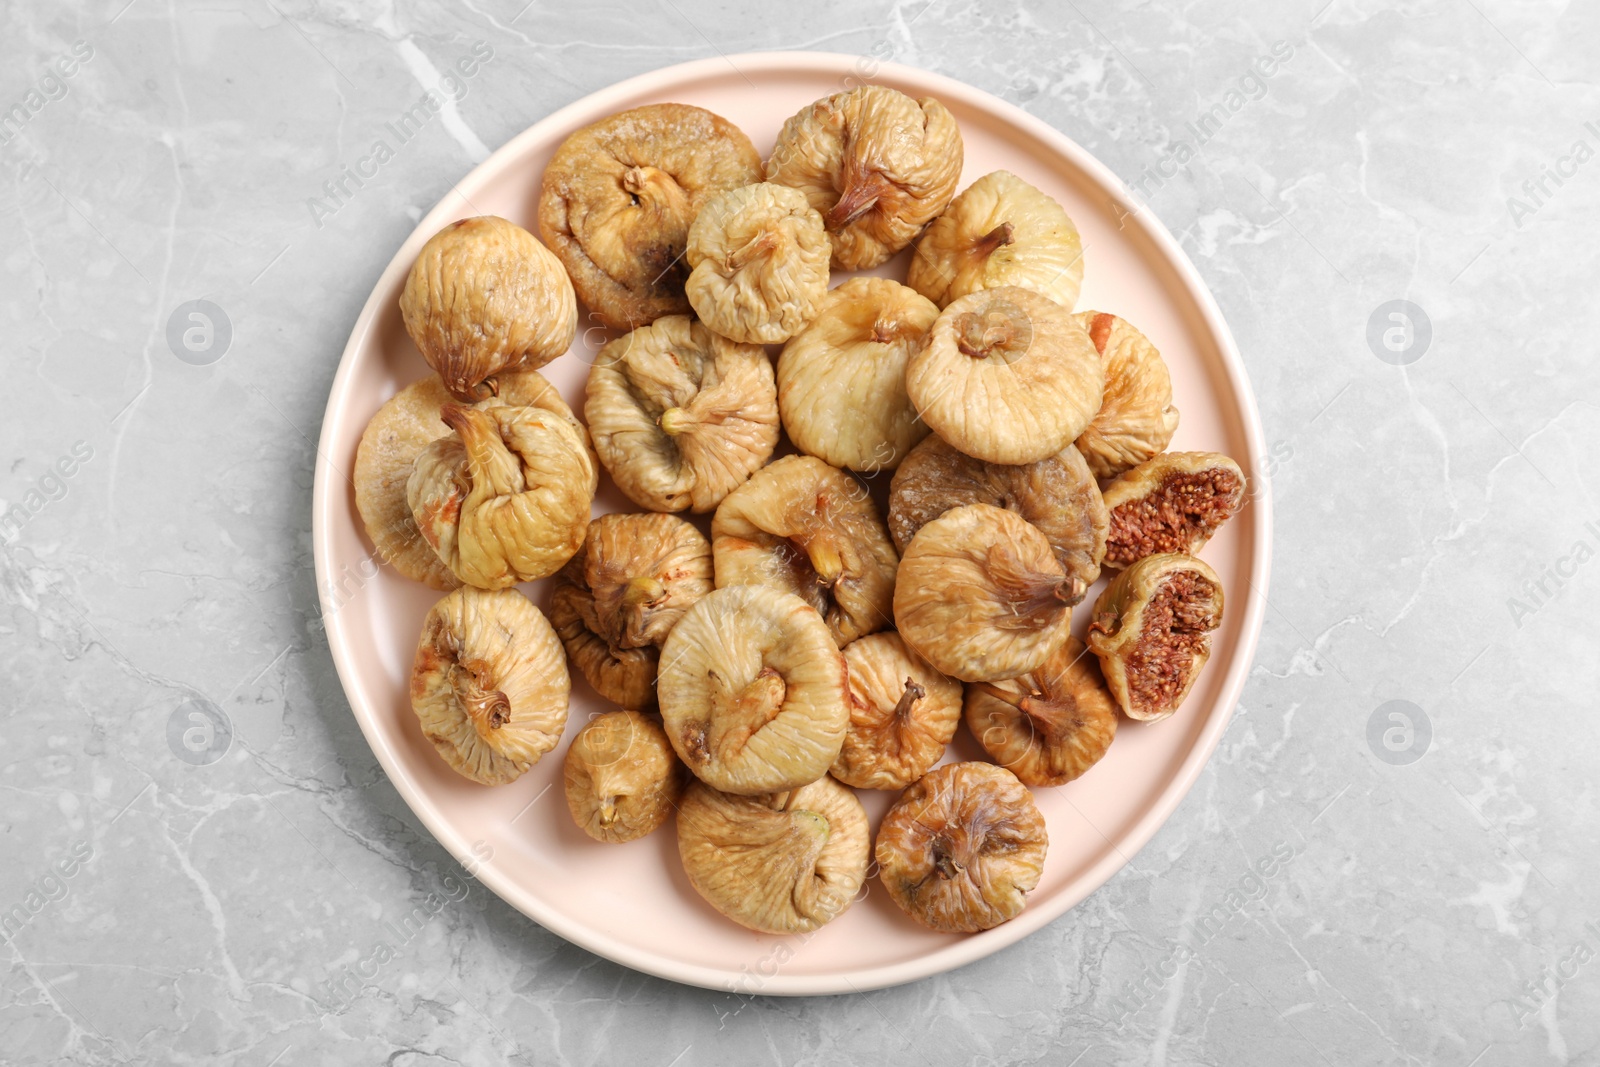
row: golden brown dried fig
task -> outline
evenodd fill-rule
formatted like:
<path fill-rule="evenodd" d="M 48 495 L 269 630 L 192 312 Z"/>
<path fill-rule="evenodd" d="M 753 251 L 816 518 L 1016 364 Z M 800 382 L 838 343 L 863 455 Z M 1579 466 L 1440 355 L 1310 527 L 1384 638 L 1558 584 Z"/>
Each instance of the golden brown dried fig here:
<path fill-rule="evenodd" d="M 852 278 L 828 293 L 811 324 L 786 344 L 775 368 L 782 425 L 797 448 L 838 467 L 869 472 L 895 469 L 912 446 L 929 434 L 905 392 L 905 370 L 910 354 L 919 349 L 938 312 L 932 303 L 896 281 L 873 277 Z"/>
<path fill-rule="evenodd" d="M 689 270 L 683 259 L 689 227 L 709 196 L 761 180 L 761 159 L 745 133 L 717 115 L 687 104 L 652 104 L 618 113 L 575 132 L 567 138 L 545 169 L 539 203 L 539 231 L 565 267 L 584 304 L 610 329 L 627 330 L 645 325 L 664 315 L 689 312 L 683 284 Z"/>
<path fill-rule="evenodd" d="M 689 230 L 686 258 L 692 269 L 684 288 L 696 315 L 716 333 L 743 343 L 780 343 L 795 335 L 811 320 L 827 291 L 829 244 L 820 217 L 799 193 L 784 186 L 760 183 L 722 193 L 708 201 Z"/>
<path fill-rule="evenodd" d="M 556 576 L 549 617 L 575 666 L 602 697 L 627 709 L 653 709 L 660 646 L 683 613 L 714 586 L 711 546 L 703 534 L 688 522 L 667 514 L 610 514 L 591 520 L 584 545 Z"/>
<path fill-rule="evenodd" d="M 733 343 L 686 316 L 668 316 L 608 343 L 598 355 L 588 380 L 585 414 L 600 459 L 624 493 L 638 505 L 654 511 L 709 511 L 768 460 L 780 435 L 773 367 L 760 346 Z"/>
<path fill-rule="evenodd" d="M 594 840 L 620 844 L 642 837 L 658 828 L 676 808 L 684 786 L 684 774 L 661 727 L 651 718 L 626 710 L 599 715 L 589 721 L 570 743 L 563 765 L 564 787 L 569 810 L 578 826 Z"/>
<path fill-rule="evenodd" d="M 733 586 L 706 594 L 676 623 L 663 649 L 657 688 L 664 725 L 677 754 L 700 779 L 725 792 L 747 795 L 794 788 L 824 776 L 838 754 L 849 718 L 846 664 L 820 616 L 800 598 L 767 587 Z"/>
<path fill-rule="evenodd" d="M 1036 527 L 1046 537 L 1068 577 L 1084 591 L 1098 578 L 1107 538 L 1108 516 L 1100 491 L 1081 454 L 1070 446 L 1054 456 L 1025 465 L 990 464 L 964 455 L 936 436 L 930 436 L 908 454 L 890 484 L 888 527 L 898 549 L 903 553 L 918 530 L 926 523 L 954 507 L 982 503 L 1009 510 Z"/>
<path fill-rule="evenodd" d="M 1070 311 L 1077 301 L 1084 271 L 1082 241 L 1071 219 L 1053 199 L 1008 171 L 995 171 L 978 179 L 959 194 L 918 240 L 906 283 L 943 308 L 955 299 L 976 291 L 1010 285 L 1037 291 Z"/>
<path fill-rule="evenodd" d="M 437 375 L 410 384 L 383 404 L 369 421 L 358 446 L 353 475 L 356 504 L 368 536 L 380 560 L 389 563 L 404 576 L 443 591 L 455 588 L 461 583 L 422 536 L 407 501 L 406 486 L 417 457 L 430 443 L 450 433 L 439 414 L 450 397 Z"/>
<path fill-rule="evenodd" d="M 711 526 L 717 586 L 760 585 L 796 594 L 821 613 L 839 646 L 890 625 L 898 558 L 866 489 L 850 476 L 814 457 L 797 455 L 781 458 L 754 474 L 748 482 L 728 495 L 718 508 Z"/>
<path fill-rule="evenodd" d="M 1018 915 L 1040 879 L 1048 845 L 1047 827 L 1028 789 L 1008 770 L 979 761 L 941 766 L 907 789 L 885 816 L 877 834 L 875 854 L 881 880 L 895 904 L 916 921 L 937 931 L 975 932 L 995 927 Z"/>
<path fill-rule="evenodd" d="M 1173 406 L 1169 372 L 1157 349 L 1140 331 L 1118 316 L 1089 311 L 1075 315 L 1101 356 L 1106 384 L 1100 410 L 1076 442 L 1097 478 L 1110 479 L 1162 452 L 1175 434 L 1180 412 Z"/>
<path fill-rule="evenodd" d="M 1086 332 L 1063 307 L 1033 291 L 1010 286 L 971 293 L 951 303 L 934 322 L 923 349 L 908 361 L 906 388 L 912 402 L 933 431 L 964 453 L 994 463 L 1020 464 L 1036 461 L 1061 452 L 1084 430 L 1100 407 L 1104 377 L 1100 358 Z"/>
<path fill-rule="evenodd" d="M 1098 599 L 1088 634 L 1088 647 L 1098 656 L 1109 690 L 1123 712 L 1133 719 L 1151 721 L 1167 718 L 1182 704 L 1211 653 L 1211 633 L 1221 625 L 1224 601 L 1221 583 L 1214 571 L 1202 561 L 1184 554 L 1166 553 L 1144 557 L 1119 574 Z"/>
<path fill-rule="evenodd" d="M 1058 786 L 1077 779 L 1104 756 L 1115 736 L 1117 724 L 1116 709 L 1085 646 L 1075 637 L 1068 637 L 1039 668 L 1017 679 L 969 684 L 965 698 L 965 717 L 969 729 L 998 764 L 1013 772 L 1024 783 L 1031 786 Z"/>
<path fill-rule="evenodd" d="M 809 932 L 836 918 L 852 904 L 865 878 L 871 841 L 866 813 L 852 792 L 827 777 L 792 790 L 763 796 L 729 795 L 696 781 L 686 790 L 678 816 L 679 851 L 688 879 L 705 900 L 725 916 L 752 930 L 778 934 Z"/>
<path fill-rule="evenodd" d="M 1238 511 L 1243 502 L 1244 476 L 1237 463 L 1223 454 L 1207 452 L 1164 453 L 1120 475 L 1105 489 L 1104 498 L 1111 520 L 1104 563 L 1109 568 L 1121 568 L 1154 553 L 1197 553 L 1223 523 Z"/>
<path fill-rule="evenodd" d="M 531 369 L 542 366 L 568 350 L 576 330 L 576 305 L 572 285 L 556 257 L 529 232 L 501 217 L 482 216 L 449 223 L 424 245 L 406 280 L 399 303 L 405 328 L 428 364 L 435 369 L 455 399 L 471 403 L 493 395 L 500 372 L 521 366 Z"/>
<path fill-rule="evenodd" d="M 425 618 L 410 678 L 410 698 L 425 736 L 454 771 L 482 785 L 500 785 L 516 780 L 558 742 L 567 720 L 570 680 L 558 638 L 538 608 L 517 590 L 486 591 L 467 587 L 451 592 L 436 603 Z"/>
<path fill-rule="evenodd" d="M 800 190 L 824 220 L 832 243 L 833 264 L 841 271 L 876 267 L 909 244 L 926 224 L 945 209 L 955 192 L 963 162 L 963 145 L 955 120 L 940 102 L 929 97 L 918 101 L 888 87 L 869 85 L 820 99 L 785 122 L 766 166 L 766 180 Z"/>
<path fill-rule="evenodd" d="M 941 758 L 961 719 L 962 684 L 941 674 L 909 649 L 896 633 L 877 633 L 852 642 L 842 650 L 849 668 L 850 720 L 839 756 L 831 768 L 832 775 L 849 786 L 872 789 L 901 789 L 923 776 Z"/>

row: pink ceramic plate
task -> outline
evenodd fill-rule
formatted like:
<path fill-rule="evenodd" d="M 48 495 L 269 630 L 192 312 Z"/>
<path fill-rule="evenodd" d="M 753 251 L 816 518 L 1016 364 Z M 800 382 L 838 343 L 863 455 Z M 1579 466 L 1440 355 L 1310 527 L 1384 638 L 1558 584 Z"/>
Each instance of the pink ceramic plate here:
<path fill-rule="evenodd" d="M 1074 218 L 1085 240 L 1086 279 L 1078 309 L 1114 311 L 1141 327 L 1166 355 L 1182 420 L 1173 448 L 1226 451 L 1252 474 L 1253 500 L 1203 551 L 1224 582 L 1228 611 L 1208 667 L 1177 717 L 1155 725 L 1124 722 L 1106 759 L 1077 783 L 1034 791 L 1049 826 L 1049 854 L 1042 881 L 1019 918 L 981 935 L 953 936 L 929 932 L 900 914 L 875 881 L 842 917 L 808 937 L 758 936 L 719 916 L 697 896 L 682 873 L 671 826 L 625 846 L 595 844 L 573 825 L 560 786 L 564 744 L 513 785 L 485 789 L 458 777 L 434 753 L 409 706 L 406 681 L 422 618 L 438 594 L 373 563 L 348 479 L 363 426 L 387 397 L 428 370 L 402 328 L 397 302 L 406 273 L 425 239 L 451 220 L 478 214 L 500 214 L 536 231 L 536 200 L 543 166 L 568 133 L 617 111 L 652 102 L 681 102 L 709 108 L 743 128 L 766 155 L 784 119 L 819 97 L 860 84 L 867 65 L 854 56 L 766 52 L 693 62 L 635 77 L 570 105 L 524 131 L 472 172 L 426 216 L 391 261 L 362 310 L 341 360 L 325 413 L 314 490 L 314 552 L 330 647 L 354 715 L 397 790 L 444 846 L 493 891 L 548 929 L 604 957 L 646 972 L 694 985 L 766 994 L 830 994 L 888 986 L 950 970 L 995 952 L 1062 916 L 1128 862 L 1178 805 L 1216 745 L 1247 676 L 1262 619 L 1270 553 L 1269 503 L 1264 487 L 1262 430 L 1241 362 L 1217 306 L 1171 235 L 1148 213 L 1137 213 L 1123 184 L 1075 143 L 1012 105 L 948 78 L 893 64 L 873 65 L 871 81 L 942 101 L 960 122 L 966 153 L 962 187 L 991 170 L 1007 168 L 1052 195 Z M 591 355 L 607 337 L 599 328 L 581 331 L 573 350 L 543 371 L 579 412 Z M 568 735 L 606 705 L 576 677 Z M 628 509 L 625 499 L 605 479 L 596 512 Z M 983 757 L 963 728 L 946 759 Z M 875 827 L 891 796 L 862 793 Z M 906 253 L 875 273 L 904 278 Z M 547 591 L 538 583 L 524 589 L 543 606 Z M 1079 634 L 1098 588 L 1079 609 Z"/>

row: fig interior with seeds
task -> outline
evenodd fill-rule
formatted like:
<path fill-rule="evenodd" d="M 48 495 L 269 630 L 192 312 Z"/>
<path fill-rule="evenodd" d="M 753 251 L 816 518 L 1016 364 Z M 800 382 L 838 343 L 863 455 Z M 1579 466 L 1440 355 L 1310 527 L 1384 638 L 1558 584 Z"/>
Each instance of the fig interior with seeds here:
<path fill-rule="evenodd" d="M 1242 507 L 1246 479 L 1237 463 L 1223 454 L 1208 452 L 1164 453 L 1119 475 L 1103 493 L 1110 520 L 1104 565 L 1119 568 L 1156 553 L 1195 553 Z"/>
<path fill-rule="evenodd" d="M 1205 562 L 1185 554 L 1169 553 L 1143 557 L 1118 575 L 1097 600 L 1088 636 L 1088 646 L 1097 655 L 1110 692 L 1123 712 L 1133 719 L 1151 721 L 1165 719 L 1176 712 L 1192 688 L 1211 653 L 1211 635 L 1222 623 L 1224 600 L 1222 586 L 1215 572 Z"/>

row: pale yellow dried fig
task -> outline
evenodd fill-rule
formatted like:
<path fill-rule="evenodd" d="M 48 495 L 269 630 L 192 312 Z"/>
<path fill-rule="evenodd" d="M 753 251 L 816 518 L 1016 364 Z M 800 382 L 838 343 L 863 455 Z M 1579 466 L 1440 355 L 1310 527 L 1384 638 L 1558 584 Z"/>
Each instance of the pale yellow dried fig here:
<path fill-rule="evenodd" d="M 1220 580 L 1209 566 L 1194 557 L 1174 552 L 1143 557 L 1118 575 L 1098 598 L 1086 641 L 1097 656 L 1111 694 L 1125 714 L 1136 720 L 1155 721 L 1171 716 L 1187 696 L 1211 652 L 1211 633 L 1221 625 L 1224 601 Z"/>
<path fill-rule="evenodd" d="M 943 675 L 909 649 L 897 634 L 889 632 L 870 635 L 852 642 L 842 650 L 849 668 L 850 719 L 841 751 L 830 770 L 833 776 L 851 787 L 873 789 L 901 789 L 925 775 L 942 756 L 960 721 L 963 697 L 962 684 Z"/>
<path fill-rule="evenodd" d="M 1098 479 L 1110 479 L 1162 452 L 1175 434 L 1179 421 L 1179 411 L 1173 406 L 1169 372 L 1157 349 L 1143 333 L 1116 315 L 1088 311 L 1075 315 L 1101 356 L 1106 384 L 1100 410 L 1075 443 Z"/>
<path fill-rule="evenodd" d="M 454 589 L 460 582 L 420 533 L 407 500 L 406 487 L 418 456 L 429 444 L 451 432 L 440 418 L 441 409 L 451 398 L 437 375 L 410 384 L 383 404 L 368 423 L 358 446 L 353 474 L 357 509 L 378 557 L 405 576 L 439 590 Z"/>
<path fill-rule="evenodd" d="M 1162 454 L 1123 473 L 1107 487 L 1103 496 L 1111 519 L 1104 564 L 1109 568 L 1122 568 L 1143 557 L 1158 553 L 1197 553 L 1213 535 L 1243 504 L 1245 483 L 1243 472 L 1232 458 L 1213 452 L 1181 452 Z"/>
<path fill-rule="evenodd" d="M 599 715 L 589 721 L 570 743 L 563 765 L 563 780 L 568 808 L 578 826 L 592 839 L 609 843 L 624 843 L 654 832 L 676 809 L 686 778 L 661 727 L 651 718 L 626 710 Z"/>
<path fill-rule="evenodd" d="M 1016 679 L 970 684 L 965 691 L 965 717 L 969 729 L 992 758 L 1029 786 L 1058 786 L 1077 779 L 1104 756 L 1115 737 L 1117 722 L 1116 708 L 1086 647 L 1075 637 L 1070 637 L 1037 669 Z"/>

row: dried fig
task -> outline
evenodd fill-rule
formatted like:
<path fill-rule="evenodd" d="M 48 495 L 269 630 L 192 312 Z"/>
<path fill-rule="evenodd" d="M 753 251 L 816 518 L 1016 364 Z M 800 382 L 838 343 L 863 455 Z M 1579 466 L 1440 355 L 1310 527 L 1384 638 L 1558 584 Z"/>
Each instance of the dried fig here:
<path fill-rule="evenodd" d="M 1245 482 L 1240 466 L 1224 454 L 1207 452 L 1164 453 L 1119 475 L 1102 494 L 1111 520 L 1104 563 L 1109 568 L 1122 568 L 1150 554 L 1177 552 L 1193 554 L 1198 552 L 1222 524 L 1242 507 Z"/>
<path fill-rule="evenodd" d="M 884 278 L 856 277 L 828 292 L 811 324 L 786 344 L 775 368 L 782 425 L 797 448 L 841 468 L 871 472 L 895 469 L 911 447 L 929 433 L 905 392 L 905 368 L 910 355 L 920 347 L 938 312 L 933 304 L 905 286 Z"/>
<path fill-rule="evenodd" d="M 890 625 L 898 558 L 866 489 L 847 474 L 813 457 L 794 455 L 774 461 L 725 498 L 712 519 L 712 545 L 718 586 L 751 585 L 767 586 L 798 595 L 822 615 L 839 646 Z"/>
<path fill-rule="evenodd" d="M 691 884 L 719 913 L 752 930 L 774 934 L 807 933 L 834 919 L 851 905 L 865 878 L 870 846 L 870 830 L 864 809 L 852 792 L 827 777 L 792 790 L 763 796 L 729 795 L 699 782 L 691 784 L 683 798 L 677 821 L 680 856 Z"/>
<path fill-rule="evenodd" d="M 545 169 L 538 208 L 540 233 L 565 267 L 580 298 L 605 327 L 630 330 L 667 315 L 688 313 L 683 284 L 689 270 L 682 260 L 690 225 L 710 196 L 761 180 L 761 159 L 746 135 L 726 120 L 699 107 L 666 102 L 627 110 L 575 131 L 565 140 Z"/>
<path fill-rule="evenodd" d="M 654 686 L 662 643 L 683 613 L 714 586 L 710 543 L 693 525 L 675 516 L 662 514 L 608 514 L 590 521 L 584 545 L 556 576 L 549 616 L 574 665 L 602 697 L 627 709 L 650 709 L 656 702 Z"/>
<path fill-rule="evenodd" d="M 911 400 L 932 430 L 963 453 L 994 463 L 1020 464 L 1037 461 L 1060 452 L 1082 433 L 1100 407 L 1104 379 L 1099 356 L 1085 331 L 1063 307 L 1031 290 L 1008 286 L 971 293 L 950 303 L 931 327 L 925 347 L 908 362 L 906 388 Z"/>
<path fill-rule="evenodd" d="M 1115 736 L 1117 724 L 1116 709 L 1085 646 L 1075 637 L 1068 637 L 1039 668 L 1017 679 L 970 684 L 965 691 L 965 717 L 969 729 L 996 763 L 1013 772 L 1024 783 L 1031 786 L 1058 786 L 1077 779 L 1104 756 Z"/>
<path fill-rule="evenodd" d="M 714 591 L 697 601 L 674 627 L 663 649 L 657 691 L 665 728 L 678 755 L 701 780 L 725 792 L 747 795 L 794 788 L 824 776 L 838 754 L 849 718 L 846 664 L 818 613 L 797 596 L 758 586 L 734 586 Z"/>
<path fill-rule="evenodd" d="M 1175 434 L 1180 412 L 1173 406 L 1169 371 L 1157 350 L 1143 334 L 1125 320 L 1110 314 L 1088 311 L 1075 315 L 1100 355 L 1106 384 L 1100 410 L 1075 443 L 1098 479 L 1110 479 L 1162 452 Z"/>
<path fill-rule="evenodd" d="M 1004 286 L 1017 286 L 1041 293 L 1070 311 L 1076 303 L 1084 274 L 1083 247 L 1078 231 L 1067 213 L 1050 197 L 1008 171 L 994 171 L 978 179 L 958 195 L 918 240 L 906 283 L 941 307 L 969 293 Z"/>
<path fill-rule="evenodd" d="M 918 101 L 885 86 L 868 85 L 820 99 L 785 122 L 766 166 L 766 180 L 800 190 L 823 218 L 832 244 L 832 263 L 841 271 L 875 267 L 911 243 L 924 226 L 944 210 L 954 194 L 963 164 L 962 140 L 956 122 L 942 104 L 931 97 Z"/>
<path fill-rule="evenodd" d="M 627 710 L 602 714 L 589 721 L 571 742 L 563 764 L 563 780 L 568 807 L 576 823 L 590 838 L 607 843 L 622 843 L 645 836 L 661 825 L 676 808 L 684 786 L 684 774 L 661 727 L 652 718 Z"/>
<path fill-rule="evenodd" d="M 733 343 L 686 316 L 667 316 L 611 342 L 600 351 L 588 378 L 585 415 L 601 461 L 625 494 L 640 506 L 655 511 L 709 511 L 768 460 L 779 437 L 779 419 L 772 365 L 760 346 Z"/>
<path fill-rule="evenodd" d="M 576 332 L 576 305 L 572 285 L 556 257 L 529 232 L 501 217 L 482 216 L 449 223 L 424 245 L 406 280 L 399 304 L 406 330 L 423 356 L 457 400 L 470 403 L 494 395 L 497 374 L 520 365 L 533 370 L 567 351 Z"/>
<path fill-rule="evenodd" d="M 1047 827 L 1028 789 L 1009 770 L 986 763 L 965 761 L 938 768 L 907 789 L 884 817 L 874 847 L 880 878 L 894 903 L 913 919 L 927 927 L 944 932 L 975 932 L 993 928 L 1020 914 L 1041 876 L 1048 843 Z"/>
<path fill-rule="evenodd" d="M 829 245 L 820 217 L 794 189 L 763 182 L 722 193 L 708 201 L 689 230 L 686 256 L 692 270 L 684 288 L 696 315 L 716 333 L 743 343 L 781 343 L 798 333 L 814 315 L 827 290 Z"/>
<path fill-rule="evenodd" d="M 912 540 L 900 565 L 894 596 L 894 620 L 904 641 L 944 674 L 968 682 L 1014 678 L 1037 668 L 1067 635 L 1071 619 L 1070 605 L 1083 595 L 1082 587 L 1064 573 L 1043 534 L 1013 513 L 982 503 L 955 508 L 923 526 Z"/>
<path fill-rule="evenodd" d="M 366 531 L 380 559 L 407 577 L 439 590 L 453 590 L 460 582 L 420 533 L 407 501 L 406 486 L 417 457 L 431 442 L 450 433 L 439 414 L 450 397 L 437 375 L 410 384 L 383 404 L 364 430 L 357 451 L 353 475 L 356 504 Z"/>
<path fill-rule="evenodd" d="M 852 642 L 842 650 L 849 669 L 850 719 L 841 751 L 830 770 L 833 776 L 851 787 L 873 789 L 901 789 L 923 776 L 942 756 L 961 719 L 962 684 L 942 675 L 909 649 L 897 634 L 889 632 L 870 635 Z"/>
<path fill-rule="evenodd" d="M 1119 574 L 1098 598 L 1086 643 L 1097 656 L 1111 694 L 1125 714 L 1134 719 L 1152 721 L 1167 718 L 1182 704 L 1211 653 L 1211 633 L 1221 625 L 1224 601 L 1223 590 L 1216 573 L 1201 560 L 1177 552 L 1145 556 Z"/>
<path fill-rule="evenodd" d="M 1108 516 L 1100 491 L 1081 454 L 1069 446 L 1051 457 L 1024 465 L 991 464 L 964 455 L 936 436 L 930 436 L 907 455 L 890 484 L 888 526 L 897 548 L 903 553 L 918 530 L 926 523 L 954 507 L 982 503 L 1009 510 L 1036 527 L 1045 536 L 1068 577 L 1074 579 L 1075 604 L 1098 577 L 1106 546 Z"/>
<path fill-rule="evenodd" d="M 564 732 L 571 682 L 558 639 L 540 610 L 517 590 L 488 591 L 465 587 L 448 594 L 435 604 L 425 618 L 410 678 L 410 698 L 425 735 L 446 762 L 462 776 L 484 785 L 500 785 L 516 780 L 553 747 Z"/>

